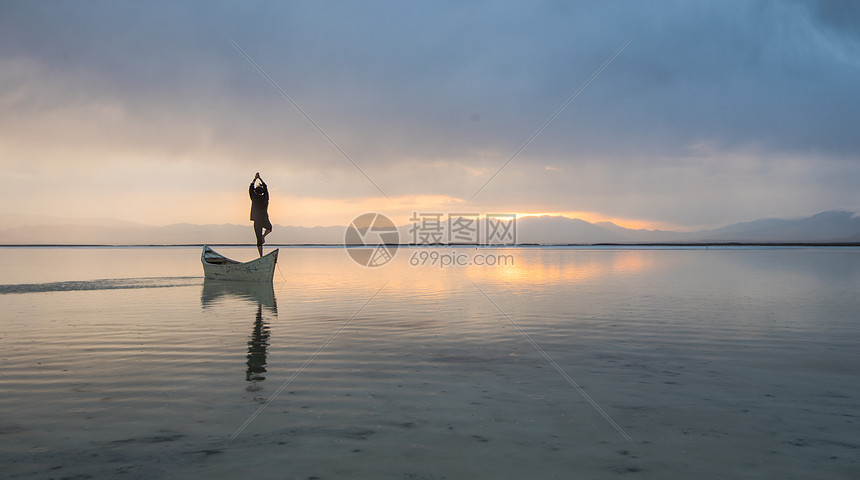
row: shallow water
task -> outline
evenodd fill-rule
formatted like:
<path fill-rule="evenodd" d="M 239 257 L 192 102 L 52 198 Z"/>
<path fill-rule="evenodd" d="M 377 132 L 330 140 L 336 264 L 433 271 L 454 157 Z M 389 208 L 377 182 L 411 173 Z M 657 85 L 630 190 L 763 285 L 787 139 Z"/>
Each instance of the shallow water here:
<path fill-rule="evenodd" d="M 283 248 L 273 289 L 202 281 L 198 248 L 0 248 L 0 470 L 9 478 L 195 477 L 320 478 L 857 478 L 860 474 L 860 351 L 860 248 L 639 249 L 531 248 L 459 250 L 458 254 L 510 254 L 514 265 L 454 267 L 409 265 L 417 249 L 402 249 L 390 264 L 371 269 L 356 265 L 341 248 Z M 218 251 L 241 261 L 255 257 L 254 248 L 223 248 Z"/>

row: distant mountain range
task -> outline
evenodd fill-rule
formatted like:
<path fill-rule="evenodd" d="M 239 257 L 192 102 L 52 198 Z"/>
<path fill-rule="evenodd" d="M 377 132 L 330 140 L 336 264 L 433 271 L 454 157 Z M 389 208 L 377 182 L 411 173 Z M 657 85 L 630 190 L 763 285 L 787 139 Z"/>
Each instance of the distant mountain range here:
<path fill-rule="evenodd" d="M 794 219 L 764 219 L 725 226 L 717 229 L 692 232 L 679 232 L 655 230 L 637 230 L 624 228 L 609 222 L 591 223 L 581 220 L 562 217 L 526 217 L 517 221 L 519 243 L 700 243 L 849 243 L 860 242 L 860 217 L 849 211 L 827 211 L 806 218 Z"/>
<path fill-rule="evenodd" d="M 521 244 L 678 243 L 860 243 L 860 217 L 849 211 L 830 211 L 799 219 L 766 219 L 734 224 L 716 229 L 691 232 L 628 229 L 609 222 L 592 223 L 577 219 L 556 216 L 526 217 L 516 220 L 517 242 Z M 109 219 L 81 219 L 73 221 L 54 217 L 31 218 L 18 215 L 0 215 L 0 245 L 22 244 L 108 245 L 232 244 L 248 244 L 254 242 L 251 226 L 228 224 L 216 225 L 176 224 L 164 226 L 151 226 Z M 276 225 L 268 239 L 270 244 L 343 244 L 345 226 L 301 227 Z M 412 237 L 410 233 L 411 224 L 400 227 L 402 243 L 409 243 Z"/>

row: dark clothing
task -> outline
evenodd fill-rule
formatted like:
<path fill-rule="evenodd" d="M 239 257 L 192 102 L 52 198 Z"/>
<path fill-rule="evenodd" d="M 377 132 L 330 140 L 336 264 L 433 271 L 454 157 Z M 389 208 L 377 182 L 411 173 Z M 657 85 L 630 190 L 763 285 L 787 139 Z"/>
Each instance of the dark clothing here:
<path fill-rule="evenodd" d="M 259 194 L 255 191 L 254 182 L 250 182 L 249 193 L 252 203 L 250 214 L 250 218 L 254 223 L 254 229 L 258 246 L 262 246 L 263 242 L 263 230 L 272 231 L 272 225 L 269 219 L 267 210 L 269 202 L 269 195 L 267 187 L 265 183 L 261 181 L 263 189 L 263 193 Z"/>
<path fill-rule="evenodd" d="M 263 221 L 268 223 L 268 215 L 267 210 L 269 202 L 269 195 L 267 187 L 265 183 L 261 181 L 261 185 L 263 188 L 263 193 L 258 195 L 255 191 L 254 182 L 251 182 L 249 189 L 249 193 L 252 203 L 250 214 L 250 220 L 257 222 L 258 221 Z"/>
<path fill-rule="evenodd" d="M 268 219 L 264 221 L 254 221 L 253 227 L 256 235 L 257 245 L 263 245 L 263 229 L 271 231 L 272 229 L 272 225 Z"/>

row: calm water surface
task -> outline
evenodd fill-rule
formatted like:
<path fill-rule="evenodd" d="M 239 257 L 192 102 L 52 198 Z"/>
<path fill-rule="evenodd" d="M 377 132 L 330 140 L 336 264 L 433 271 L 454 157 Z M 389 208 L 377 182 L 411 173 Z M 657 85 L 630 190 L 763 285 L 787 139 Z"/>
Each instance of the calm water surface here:
<path fill-rule="evenodd" d="M 457 254 L 510 254 L 513 266 L 411 267 L 413 249 L 402 249 L 390 264 L 372 270 L 356 265 L 341 248 L 283 248 L 273 288 L 203 282 L 198 248 L 0 248 L 0 469 L 7 478 L 334 478 L 859 478 L 860 467 L 860 249 L 590 249 L 580 248 L 458 249 Z M 218 249 L 242 261 L 255 257 L 253 247 Z"/>

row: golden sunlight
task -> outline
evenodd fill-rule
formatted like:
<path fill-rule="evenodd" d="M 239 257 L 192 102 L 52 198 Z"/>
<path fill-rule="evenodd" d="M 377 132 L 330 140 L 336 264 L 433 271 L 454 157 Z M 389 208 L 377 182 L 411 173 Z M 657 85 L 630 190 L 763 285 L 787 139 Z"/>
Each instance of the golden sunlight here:
<path fill-rule="evenodd" d="M 443 195 L 426 195 L 394 197 L 390 200 L 384 197 L 340 198 L 281 196 L 274 194 L 269 208 L 270 218 L 276 224 L 312 227 L 317 226 L 346 226 L 357 216 L 370 212 L 379 212 L 389 217 L 397 225 L 407 225 L 414 212 L 435 212 L 448 213 L 463 201 L 459 199 Z"/>
<path fill-rule="evenodd" d="M 607 222 L 611 222 L 621 227 L 631 229 L 652 229 L 659 228 L 654 224 L 646 221 L 608 216 L 597 212 L 575 211 L 565 211 L 561 212 L 516 212 L 517 218 L 547 216 L 560 216 L 569 218 L 583 220 L 592 223 Z"/>
<path fill-rule="evenodd" d="M 647 256 L 638 250 L 630 250 L 614 251 L 607 262 L 607 257 L 603 255 L 595 255 L 591 252 L 584 252 L 571 260 L 569 256 L 565 262 L 556 261 L 558 254 L 564 250 L 549 249 L 544 251 L 532 250 L 528 256 L 517 255 L 523 251 L 499 249 L 481 249 L 480 252 L 485 255 L 502 256 L 495 266 L 468 266 L 468 275 L 477 280 L 530 285 L 553 284 L 577 285 L 601 277 L 613 275 L 627 275 L 641 273 L 653 267 L 653 256 Z"/>

